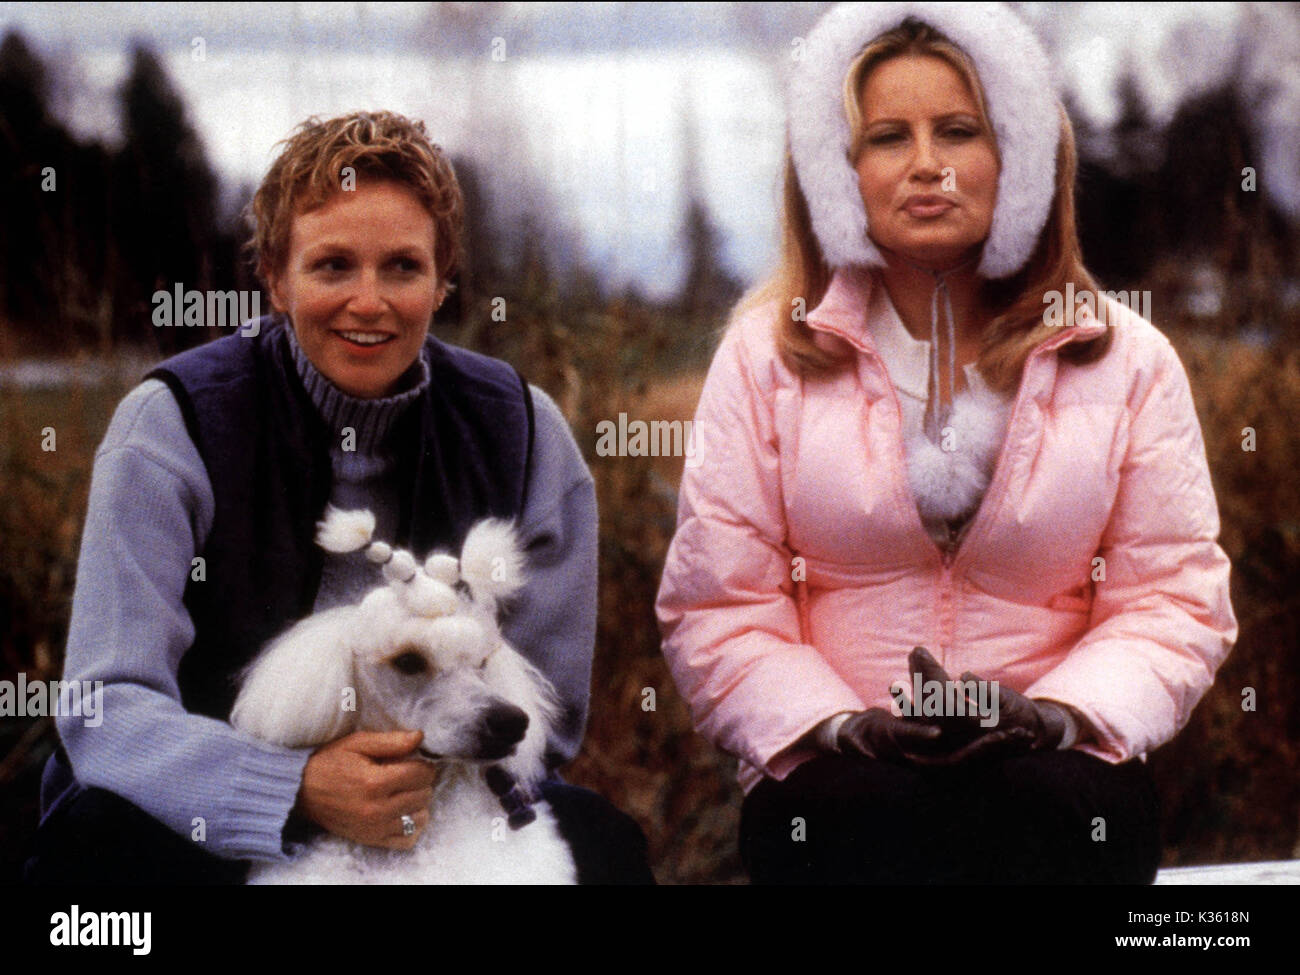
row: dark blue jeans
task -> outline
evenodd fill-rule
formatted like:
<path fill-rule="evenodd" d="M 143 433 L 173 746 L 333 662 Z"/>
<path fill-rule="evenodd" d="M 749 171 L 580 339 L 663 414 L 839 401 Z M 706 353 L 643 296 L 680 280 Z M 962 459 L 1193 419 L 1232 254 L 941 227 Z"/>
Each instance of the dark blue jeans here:
<path fill-rule="evenodd" d="M 1076 750 L 1037 752 L 1003 761 L 951 769 L 918 769 L 847 756 L 823 756 L 802 764 L 782 782 L 764 778 L 745 798 L 739 838 L 742 858 L 755 883 L 966 884 L 1048 883 L 1150 884 L 1161 858 L 1158 802 L 1149 769 L 1137 760 L 1116 766 Z"/>
<path fill-rule="evenodd" d="M 26 882 L 41 884 L 159 884 L 163 885 L 238 884 L 244 881 L 249 863 L 217 857 L 181 836 L 114 792 L 77 785 L 64 758 L 56 754 L 47 766 L 42 784 L 42 818 L 25 872 Z M 554 811 L 561 833 L 572 848 L 581 884 L 651 884 L 655 882 L 648 865 L 645 837 L 637 823 L 594 792 L 553 779 L 543 783 L 542 792 Z"/>

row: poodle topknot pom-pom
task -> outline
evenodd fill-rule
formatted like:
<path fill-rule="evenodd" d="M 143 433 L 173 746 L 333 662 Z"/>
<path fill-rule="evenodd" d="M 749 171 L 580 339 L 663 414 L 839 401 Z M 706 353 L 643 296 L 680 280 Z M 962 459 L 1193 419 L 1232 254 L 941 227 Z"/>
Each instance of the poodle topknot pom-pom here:
<path fill-rule="evenodd" d="M 395 550 L 385 541 L 372 541 L 376 525 L 375 515 L 369 510 L 343 510 L 328 505 L 323 520 L 317 523 L 316 543 L 324 550 L 335 553 L 344 554 L 365 548 L 368 561 L 380 566 L 389 582 L 410 582 L 416 571 L 416 562 L 410 554 L 400 550 Z"/>
<path fill-rule="evenodd" d="M 371 543 L 376 525 L 375 515 L 368 510 L 342 510 L 330 505 L 326 510 L 323 520 L 317 523 L 316 543 L 327 551 L 335 553 L 349 553 L 360 549 Z"/>
<path fill-rule="evenodd" d="M 471 528 L 462 547 L 459 572 L 478 598 L 489 597 L 499 606 L 520 590 L 524 584 L 525 558 L 512 522 L 496 519 L 484 519 Z"/>
<path fill-rule="evenodd" d="M 512 522 L 498 519 L 485 519 L 474 525 L 466 536 L 459 559 L 444 552 L 437 552 L 429 556 L 422 568 L 410 553 L 373 539 L 376 523 L 373 513 L 367 510 L 348 511 L 329 506 L 322 521 L 318 522 L 316 541 L 321 548 L 334 553 L 349 553 L 365 548 L 367 560 L 382 567 L 382 572 L 404 603 L 408 611 L 420 616 L 439 616 L 454 612 L 457 604 L 454 588 L 462 580 L 468 585 L 473 598 L 481 607 L 493 613 L 524 586 L 525 558 Z"/>
<path fill-rule="evenodd" d="M 460 577 L 460 568 L 458 560 L 454 557 L 444 552 L 436 552 L 426 560 L 424 568 L 425 573 L 451 587 L 455 586 Z"/>

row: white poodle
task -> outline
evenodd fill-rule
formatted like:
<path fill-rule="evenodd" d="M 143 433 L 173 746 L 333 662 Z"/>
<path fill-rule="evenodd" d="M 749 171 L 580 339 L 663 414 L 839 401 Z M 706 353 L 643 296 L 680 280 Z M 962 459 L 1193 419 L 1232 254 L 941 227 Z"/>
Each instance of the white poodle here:
<path fill-rule="evenodd" d="M 421 568 L 409 553 L 372 540 L 375 518 L 367 511 L 344 512 L 331 508 L 318 526 L 317 544 L 332 553 L 366 549 L 369 560 L 382 564 L 386 583 L 369 592 L 359 604 L 331 609 L 306 618 L 270 644 L 248 669 L 230 720 L 235 727 L 262 740 L 290 747 L 318 746 L 355 731 L 421 730 L 421 753 L 443 765 L 430 808 L 431 818 L 415 849 L 405 852 L 363 846 L 329 834 L 316 839 L 291 863 L 254 865 L 249 883 L 575 883 L 573 858 L 545 801 L 532 801 L 544 772 L 546 736 L 559 711 L 545 677 L 504 641 L 498 625 L 498 608 L 523 585 L 523 555 L 509 523 L 482 520 L 467 534 L 460 558 L 435 552 Z"/>

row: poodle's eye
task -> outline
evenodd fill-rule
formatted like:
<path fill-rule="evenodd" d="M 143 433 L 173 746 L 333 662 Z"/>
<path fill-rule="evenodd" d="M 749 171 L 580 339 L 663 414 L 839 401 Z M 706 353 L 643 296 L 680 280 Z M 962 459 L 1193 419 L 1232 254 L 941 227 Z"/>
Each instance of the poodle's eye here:
<path fill-rule="evenodd" d="M 425 672 L 428 668 L 428 663 L 423 655 L 413 650 L 409 650 L 394 657 L 390 661 L 393 667 L 403 674 L 412 675 Z"/>

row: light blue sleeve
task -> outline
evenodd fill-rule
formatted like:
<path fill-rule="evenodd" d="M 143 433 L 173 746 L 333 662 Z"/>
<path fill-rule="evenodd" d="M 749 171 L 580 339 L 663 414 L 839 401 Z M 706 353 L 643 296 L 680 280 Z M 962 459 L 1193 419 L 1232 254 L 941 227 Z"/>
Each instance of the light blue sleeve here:
<path fill-rule="evenodd" d="M 102 683 L 102 699 L 97 715 L 61 716 L 56 724 L 78 781 L 117 793 L 183 836 L 203 843 L 209 852 L 227 858 L 273 860 L 285 857 L 281 833 L 296 798 L 310 749 L 288 749 L 260 743 L 235 731 L 228 723 L 187 712 L 182 706 L 177 677 L 180 659 L 192 644 L 194 627 L 182 599 L 193 561 L 211 529 L 214 507 L 209 478 L 173 395 L 162 382 L 150 379 L 131 392 L 119 405 L 96 456 L 78 567 L 63 679 Z"/>
<path fill-rule="evenodd" d="M 535 438 L 529 491 L 519 523 L 527 554 L 528 582 L 502 626 L 506 638 L 541 670 L 553 684 L 565 709 L 565 718 L 550 746 L 559 762 L 572 761 L 580 747 L 587 719 L 597 614 L 598 515 L 594 482 L 562 412 L 544 391 L 531 386 L 535 410 Z"/>

